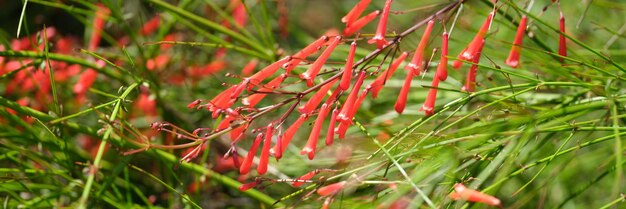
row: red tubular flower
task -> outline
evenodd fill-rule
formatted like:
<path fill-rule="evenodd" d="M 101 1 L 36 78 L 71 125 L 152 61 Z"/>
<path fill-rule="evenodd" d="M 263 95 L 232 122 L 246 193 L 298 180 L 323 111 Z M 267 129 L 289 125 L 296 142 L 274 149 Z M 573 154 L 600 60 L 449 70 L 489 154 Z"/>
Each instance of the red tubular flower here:
<path fill-rule="evenodd" d="M 323 35 L 318 39 L 313 42 L 292 56 L 294 57 L 294 61 L 295 60 L 301 59 L 300 60 L 304 59 L 310 55 L 314 53 L 322 47 L 329 39 L 329 37 L 325 35 Z"/>
<path fill-rule="evenodd" d="M 481 42 L 484 38 L 489 29 L 493 19 L 495 13 L 491 12 L 488 16 L 488 17 L 483 24 L 481 28 L 474 38 L 462 52 L 457 56 L 457 61 L 456 59 L 453 63 L 453 67 L 456 69 L 460 68 L 463 63 L 461 60 L 472 61 L 473 57 L 476 53 Z"/>
<path fill-rule="evenodd" d="M 497 198 L 475 190 L 470 189 L 464 186 L 463 184 L 458 183 L 454 185 L 454 191 L 449 195 L 452 199 L 457 200 L 461 199 L 473 202 L 478 202 L 487 204 L 493 206 L 499 206 L 501 205 L 501 201 Z"/>
<path fill-rule="evenodd" d="M 255 68 L 259 61 L 257 60 L 259 59 L 253 59 L 247 63 L 244 67 L 241 72 L 242 74 L 242 76 L 247 76 L 252 74 Z"/>
<path fill-rule="evenodd" d="M 341 122 L 342 121 L 349 120 L 348 115 L 349 117 L 349 113 L 352 109 L 355 102 L 357 98 L 358 92 L 365 78 L 366 73 L 365 71 L 361 71 L 357 80 L 346 100 L 340 112 L 337 117 L 337 121 Z"/>
<path fill-rule="evenodd" d="M 522 47 L 523 40 L 527 23 L 527 16 L 523 15 L 521 18 L 518 26 L 516 35 L 511 49 L 508 57 L 504 63 L 514 68 L 518 67 L 519 63 L 520 55 Z"/>
<path fill-rule="evenodd" d="M 232 86 L 214 97 L 214 98 L 210 100 L 209 104 L 207 106 L 208 110 L 213 113 L 212 117 L 216 119 L 218 115 L 219 117 L 220 110 L 222 110 L 230 107 L 234 102 L 231 98 L 232 93 L 236 90 L 236 86 Z"/>
<path fill-rule="evenodd" d="M 415 51 L 412 60 L 404 69 L 412 71 L 415 76 L 419 75 L 421 70 L 423 59 L 423 52 L 427 45 L 430 34 L 432 31 L 435 22 L 434 20 L 430 20 L 418 45 Z"/>
<path fill-rule="evenodd" d="M 326 198 L 323 204 L 321 209 L 329 209 L 331 202 L 332 204 L 333 198 L 331 197 L 327 197 L 329 198 Z"/>
<path fill-rule="evenodd" d="M 326 138 L 326 145 L 330 145 L 333 143 L 334 139 L 334 133 L 337 115 L 339 114 L 339 110 L 335 108 L 332 112 L 330 122 L 329 120 L 329 125 Z"/>
<path fill-rule="evenodd" d="M 274 149 L 274 147 L 278 147 L 282 148 L 283 147 L 282 144 L 283 143 L 282 140 L 283 137 L 282 130 L 279 129 L 277 135 L 276 143 L 275 146 L 270 149 L 270 155 L 274 156 L 276 160 L 279 160 L 282 156 L 282 152 L 276 152 Z"/>
<path fill-rule="evenodd" d="M 215 60 L 203 66 L 192 66 L 188 67 L 188 71 L 189 71 L 187 75 L 195 80 L 199 80 L 204 77 L 209 75 L 214 74 L 222 70 L 226 67 L 226 63 L 224 61 L 220 60 Z"/>
<path fill-rule="evenodd" d="M 433 75 L 433 80 L 429 92 L 425 101 L 423 105 L 420 109 L 420 111 L 424 111 L 426 116 L 431 116 L 434 112 L 434 107 L 436 99 L 437 93 L 437 88 L 440 80 L 438 76 L 436 71 L 434 77 Z"/>
<path fill-rule="evenodd" d="M 348 120 L 344 120 L 344 122 L 348 122 L 348 124 L 352 124 L 352 119 L 355 115 L 363 101 L 364 101 L 366 96 L 369 91 L 369 89 L 363 89 L 363 90 L 359 96 L 356 100 L 351 110 L 349 111 Z"/>
<path fill-rule="evenodd" d="M 339 88 L 335 88 L 335 89 L 327 99 L 324 104 L 325 104 L 329 106 L 330 106 L 336 101 L 339 94 L 343 92 L 344 91 Z"/>
<path fill-rule="evenodd" d="M 135 104 L 136 104 L 137 109 L 139 109 L 143 111 L 146 116 L 151 116 L 153 117 L 158 115 L 157 109 L 156 106 L 156 102 L 155 97 L 150 95 L 149 91 L 144 91 L 139 95 Z"/>
<path fill-rule="evenodd" d="M 200 145 L 188 149 L 181 153 L 182 155 L 180 162 L 189 162 L 197 157 L 199 153 L 203 151 L 206 147 L 204 144 L 200 144 Z"/>
<path fill-rule="evenodd" d="M 250 82 L 250 80 L 248 79 L 244 79 L 241 83 L 234 86 L 235 87 L 234 91 L 230 94 L 230 99 L 234 99 L 238 98 L 241 93 L 246 89 L 247 89 L 248 85 Z"/>
<path fill-rule="evenodd" d="M 306 80 L 307 86 L 311 87 L 314 83 L 313 81 L 328 58 L 335 48 L 340 42 L 342 38 L 341 36 L 336 36 L 335 38 L 331 40 L 328 46 L 306 72 L 302 73 L 300 76 L 301 79 Z"/>
<path fill-rule="evenodd" d="M 144 23 L 143 27 L 141 29 L 140 33 L 144 36 L 146 36 L 153 33 L 153 32 L 157 30 L 160 25 L 160 16 L 158 15 L 153 16 L 148 22 Z"/>
<path fill-rule="evenodd" d="M 468 72 L 468 75 L 466 79 L 466 83 L 462 88 L 462 90 L 470 92 L 474 92 L 475 90 L 476 83 L 476 79 L 478 64 L 480 60 L 482 49 L 483 45 L 484 47 L 485 40 L 483 40 L 480 45 L 477 53 L 474 57 L 473 64 Z"/>
<path fill-rule="evenodd" d="M 412 78 L 413 78 L 413 71 L 409 69 L 406 76 L 404 83 L 401 89 L 395 104 L 394 103 L 394 108 L 397 112 L 401 114 L 405 108 L 409 90 L 410 90 Z"/>
<path fill-rule="evenodd" d="M 563 57 L 567 57 L 566 37 L 565 36 L 565 20 L 564 16 L 562 12 L 560 12 L 560 17 L 559 22 L 560 28 L 559 47 L 558 54 Z M 560 63 L 561 62 L 564 62 L 564 58 L 559 58 Z"/>
<path fill-rule="evenodd" d="M 203 100 L 198 99 L 192 102 L 187 105 L 187 108 L 192 109 L 197 107 L 202 101 Z"/>
<path fill-rule="evenodd" d="M 286 70 L 287 73 L 289 73 L 303 60 L 304 60 L 310 55 L 314 53 L 318 50 L 329 40 L 328 36 L 324 35 L 301 50 L 292 56 L 293 58 L 291 61 L 283 66 Z"/>
<path fill-rule="evenodd" d="M 163 69 L 168 63 L 170 58 L 169 55 L 164 55 L 158 55 L 157 57 L 147 60 L 146 64 L 146 68 L 151 71 L 153 71 L 159 69 Z"/>
<path fill-rule="evenodd" d="M 354 6 L 345 16 L 341 18 L 341 22 L 345 23 L 347 26 L 352 25 L 355 21 L 362 13 L 369 4 L 372 1 L 370 0 L 362 0 Z"/>
<path fill-rule="evenodd" d="M 300 155 L 308 154 L 308 158 L 311 160 L 314 158 L 317 144 L 319 138 L 319 134 L 321 130 L 324 120 L 329 112 L 330 110 L 330 106 L 326 104 L 323 104 L 319 112 L 307 142 L 305 146 L 301 151 Z"/>
<path fill-rule="evenodd" d="M 321 197 L 333 195 L 337 193 L 343 189 L 347 182 L 346 181 L 342 181 L 337 183 L 332 184 L 322 187 L 317 190 L 318 195 L 323 196 Z"/>
<path fill-rule="evenodd" d="M 56 52 L 62 54 L 70 54 L 77 45 L 77 39 L 73 37 L 62 37 L 57 40 L 54 46 Z M 5 51 L 4 46 L 2 46 L 1 48 L 0 46 L 0 50 Z M 0 58 L 1 61 L 4 58 Z"/>
<path fill-rule="evenodd" d="M 235 128 L 230 131 L 230 138 L 232 141 L 236 141 L 238 138 L 242 137 L 244 133 L 247 129 L 249 125 L 249 123 L 245 123 L 247 124 L 241 125 Z"/>
<path fill-rule="evenodd" d="M 377 98 L 378 93 L 382 88 L 385 84 L 387 80 L 391 77 L 402 62 L 407 58 L 408 54 L 408 52 L 403 52 L 399 57 L 395 59 L 389 68 L 389 69 L 384 72 L 380 73 L 376 80 L 370 84 L 365 88 L 370 89 L 371 89 L 372 94 L 372 98 Z"/>
<path fill-rule="evenodd" d="M 445 31 L 443 34 L 442 41 L 442 49 L 441 58 L 438 66 L 436 72 L 437 77 L 442 81 L 444 81 L 447 79 L 448 71 L 448 57 L 447 59 L 448 51 L 448 35 Z"/>
<path fill-rule="evenodd" d="M 340 140 L 345 138 L 345 134 L 352 123 L 352 119 L 353 119 L 360 106 L 365 99 L 369 90 L 370 89 L 364 89 L 358 97 L 354 103 L 347 116 L 348 120 L 346 120 L 340 121 L 340 124 L 336 131 L 339 136 Z"/>
<path fill-rule="evenodd" d="M 88 89 L 92 86 L 96 79 L 98 74 L 96 70 L 90 69 L 86 69 L 80 76 L 77 83 L 74 85 L 73 90 L 74 93 L 80 96 L 84 96 Z M 96 61 L 96 65 L 101 68 L 105 66 L 107 64 L 103 61 L 101 60 L 97 60 L 99 61 Z"/>
<path fill-rule="evenodd" d="M 295 180 L 292 184 L 293 187 L 298 187 L 304 184 L 305 183 L 304 181 L 312 179 L 313 177 L 319 173 L 319 170 L 313 170 L 315 171 L 311 171 L 295 179 L 296 181 Z"/>
<path fill-rule="evenodd" d="M 344 30 L 343 35 L 346 36 L 350 36 L 357 32 L 366 25 L 375 19 L 381 12 L 378 10 L 376 10 L 357 20 L 352 24 L 348 25 Z"/>
<path fill-rule="evenodd" d="M 244 184 L 242 184 L 239 188 L 240 191 L 245 191 L 255 187 L 262 182 L 260 181 L 255 180 L 255 181 Z"/>
<path fill-rule="evenodd" d="M 80 76 L 77 83 L 75 84 L 73 88 L 73 92 L 78 95 L 85 94 L 89 88 L 94 82 L 98 74 L 96 70 L 90 69 L 86 69 Z"/>
<path fill-rule="evenodd" d="M 337 134 L 339 139 L 343 140 L 345 137 L 346 132 L 349 127 L 349 123 L 345 122 L 339 122 L 339 125 L 335 128 L 334 132 Z"/>
<path fill-rule="evenodd" d="M 282 66 L 286 63 L 291 60 L 291 56 L 287 56 L 269 65 L 256 73 L 248 78 L 254 85 L 257 85 L 263 81 L 263 80 L 272 75 Z"/>
<path fill-rule="evenodd" d="M 286 148 L 289 144 L 295 134 L 302 124 L 307 120 L 309 115 L 307 114 L 302 114 L 285 132 L 280 140 L 270 151 L 271 154 L 275 156 L 282 156 Z"/>
<path fill-rule="evenodd" d="M 282 84 L 282 83 L 287 77 L 288 75 L 289 74 L 285 73 L 275 78 L 259 89 L 260 92 L 271 92 Z M 242 104 L 243 104 L 249 107 L 253 107 L 261 101 L 267 94 L 265 93 L 257 93 L 247 97 L 242 100 Z"/>
<path fill-rule="evenodd" d="M 247 174 L 250 170 L 253 160 L 256 154 L 258 148 L 260 144 L 263 139 L 263 133 L 259 133 L 256 137 L 244 160 L 243 160 L 242 164 L 240 168 L 240 174 L 243 175 Z"/>
<path fill-rule="evenodd" d="M 356 41 L 352 41 L 350 48 L 344 69 L 344 71 L 343 71 L 339 88 L 343 90 L 347 90 L 349 88 L 351 80 L 352 71 L 356 49 Z"/>
<path fill-rule="evenodd" d="M 337 80 L 336 79 L 331 81 L 323 86 L 303 105 L 298 108 L 298 111 L 302 113 L 310 113 L 314 111 L 327 93 Z"/>
<path fill-rule="evenodd" d="M 216 130 L 222 130 L 228 128 L 231 124 L 236 118 L 232 116 L 228 115 L 226 115 L 222 121 L 221 121 Z"/>
<path fill-rule="evenodd" d="M 264 143 L 262 148 L 261 153 L 259 164 L 257 167 L 257 172 L 261 175 L 265 174 L 267 170 L 269 158 L 270 151 L 270 147 L 273 135 L 274 128 L 273 123 L 271 123 L 267 126 L 266 130 Z"/>
<path fill-rule="evenodd" d="M 387 41 L 385 40 L 386 28 L 388 17 L 390 10 L 392 0 L 386 0 L 386 2 L 383 9 L 382 16 L 381 16 L 375 36 L 367 42 L 370 44 L 376 43 L 377 44 L 377 48 L 380 49 L 386 45 Z"/>
<path fill-rule="evenodd" d="M 104 27 L 105 21 L 109 15 L 111 11 L 101 3 L 98 3 L 97 6 L 98 8 L 96 12 L 96 16 L 94 20 L 93 27 L 92 31 L 93 29 L 92 35 L 89 42 L 88 49 L 88 50 L 93 51 L 97 48 L 100 42 L 101 38 L 101 34 Z"/>
<path fill-rule="evenodd" d="M 233 0 L 230 2 L 236 2 L 238 3 L 236 7 L 232 10 L 232 16 L 235 22 L 239 27 L 243 27 L 246 23 L 248 19 L 248 14 L 246 10 L 246 8 L 242 1 L 237 0 Z"/>
<path fill-rule="evenodd" d="M 72 64 L 74 65 L 68 65 L 67 67 L 63 67 L 63 70 L 61 71 L 55 71 L 54 76 L 56 81 L 59 82 L 64 82 L 68 81 L 71 78 L 75 76 L 80 73 L 81 67 L 78 65 L 76 64 Z M 60 65 L 66 63 L 56 62 Z M 62 69 L 61 67 L 57 67 L 58 69 Z M 1 68 L 0 71 L 2 71 Z"/>

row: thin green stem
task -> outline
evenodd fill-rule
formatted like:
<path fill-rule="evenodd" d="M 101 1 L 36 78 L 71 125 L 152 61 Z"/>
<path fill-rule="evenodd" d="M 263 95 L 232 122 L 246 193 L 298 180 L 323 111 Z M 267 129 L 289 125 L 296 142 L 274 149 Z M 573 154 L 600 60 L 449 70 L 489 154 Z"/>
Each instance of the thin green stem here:
<path fill-rule="evenodd" d="M 28 2 L 28 0 L 24 0 L 24 2 L 21 13 L 20 12 L 20 17 L 16 34 L 16 37 L 18 37 L 20 36 L 21 26 L 22 26 L 25 15 L 26 9 Z"/>
<path fill-rule="evenodd" d="M 620 194 L 620 190 L 622 187 L 621 181 L 623 177 L 623 172 L 622 161 L 623 151 L 621 139 L 620 134 L 620 127 L 618 117 L 619 113 L 617 109 L 619 105 L 617 101 L 613 100 L 611 107 L 611 112 L 613 119 L 613 124 L 615 140 L 614 146 L 615 166 L 618 169 L 615 173 L 615 179 L 614 186 L 612 194 L 616 196 Z"/>
<path fill-rule="evenodd" d="M 169 190 L 177 194 L 187 201 L 191 203 L 195 208 L 203 208 L 196 203 L 192 200 L 190 199 L 188 195 L 184 194 L 181 193 L 174 188 L 168 184 L 164 182 L 158 177 L 134 165 L 130 165 L 130 163 L 128 166 L 133 169 L 147 176 L 164 186 Z"/>
<path fill-rule="evenodd" d="M 118 73 L 113 72 L 108 69 L 99 67 L 93 63 L 82 59 L 67 55 L 58 54 L 54 53 L 48 53 L 48 59 L 52 60 L 65 62 L 71 64 L 77 64 L 81 66 L 93 69 L 107 76 L 123 82 L 126 80 Z M 0 51 L 0 56 L 5 57 L 23 57 L 34 58 L 45 59 L 46 57 L 45 53 L 41 53 L 30 51 L 12 51 L 9 50 L 5 51 Z"/>
<path fill-rule="evenodd" d="M 57 115 L 61 115 L 62 114 L 61 110 L 59 106 L 59 102 L 58 97 L 56 83 L 54 76 L 54 70 L 50 62 L 49 55 L 49 43 L 48 41 L 46 28 L 44 25 L 43 36 L 42 36 L 44 47 L 44 52 L 46 65 L 48 69 L 49 79 L 52 93 L 54 110 Z"/>
<path fill-rule="evenodd" d="M 80 199 L 79 202 L 78 208 L 82 209 L 87 208 L 87 203 L 91 189 L 99 168 L 105 148 L 111 135 L 113 132 L 114 127 L 109 126 L 104 133 L 93 164 L 90 168 L 90 171 L 88 175 L 87 180 Z M 123 103 L 125 99 L 133 90 L 139 86 L 139 83 L 133 83 L 125 90 L 117 100 L 117 101 L 108 120 L 110 123 L 115 121 L 119 115 L 119 112 Z"/>
<path fill-rule="evenodd" d="M 355 125 L 371 139 L 374 143 L 374 144 L 378 146 L 380 150 L 382 150 L 387 157 L 397 168 L 400 172 L 406 179 L 406 180 L 416 191 L 425 202 L 432 208 L 437 208 L 434 204 L 428 197 L 413 181 L 408 175 L 404 169 L 398 162 L 390 153 L 387 149 L 385 149 L 382 145 L 375 137 L 371 136 L 364 126 L 360 123 L 358 121 L 354 120 Z"/>
<path fill-rule="evenodd" d="M 243 36 L 238 33 L 216 23 L 209 20 L 196 15 L 167 3 L 160 0 L 147 0 L 150 2 L 168 11 L 172 12 L 185 18 L 189 19 L 202 25 L 232 37 L 233 39 L 241 42 L 249 46 L 259 52 L 266 55 L 272 57 L 268 54 L 269 52 L 264 47 L 253 41 Z"/>

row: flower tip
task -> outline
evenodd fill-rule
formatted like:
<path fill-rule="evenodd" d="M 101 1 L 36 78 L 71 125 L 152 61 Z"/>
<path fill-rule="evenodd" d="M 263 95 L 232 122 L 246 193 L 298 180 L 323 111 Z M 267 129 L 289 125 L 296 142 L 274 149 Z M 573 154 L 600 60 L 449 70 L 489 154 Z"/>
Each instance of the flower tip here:
<path fill-rule="evenodd" d="M 315 83 L 314 83 L 313 79 L 307 79 L 305 80 L 306 82 L 307 87 L 313 87 Z"/>
<path fill-rule="evenodd" d="M 456 191 L 452 191 L 449 195 L 450 198 L 456 200 L 462 199 L 461 198 L 461 197 Z"/>
<path fill-rule="evenodd" d="M 398 114 L 402 114 L 403 111 L 405 107 L 396 103 L 396 106 L 395 104 L 394 108 Z"/>
<path fill-rule="evenodd" d="M 429 116 L 433 114 L 434 112 L 434 107 L 423 106 L 418 110 L 420 111 L 424 111 L 426 116 Z"/>
<path fill-rule="evenodd" d="M 519 66 L 519 62 L 518 60 L 508 59 L 507 59 L 505 63 L 506 64 L 513 68 L 517 68 Z"/>
<path fill-rule="evenodd" d="M 467 86 L 467 85 L 463 85 L 465 86 L 462 86 L 461 90 L 464 91 L 468 92 L 472 92 L 470 88 L 470 87 Z"/>
<path fill-rule="evenodd" d="M 198 106 L 198 105 L 203 101 L 199 99 L 197 100 L 196 100 L 188 104 L 187 107 L 190 109 L 192 109 Z"/>
<path fill-rule="evenodd" d="M 453 68 L 456 69 L 460 69 L 461 65 L 462 67 L 463 62 L 459 60 L 455 60 L 452 65 Z"/>
<path fill-rule="evenodd" d="M 250 98 L 248 97 L 246 97 L 242 99 L 241 103 L 245 106 L 251 106 Z"/>
<path fill-rule="evenodd" d="M 382 35 L 377 35 L 372 38 L 373 39 L 368 40 L 368 44 L 372 44 L 376 43 L 377 44 L 377 48 L 380 49 L 387 45 L 388 43 Z"/>
<path fill-rule="evenodd" d="M 408 64 L 403 68 L 406 70 L 412 71 L 416 71 L 418 70 L 418 66 L 414 63 L 410 63 Z"/>
<path fill-rule="evenodd" d="M 301 151 L 300 154 L 303 155 L 307 154 L 314 151 L 313 150 L 313 149 L 307 146 L 308 147 L 304 147 Z"/>
<path fill-rule="evenodd" d="M 448 196 L 451 198 L 457 200 L 462 199 L 473 202 L 479 202 L 494 206 L 501 206 L 501 201 L 497 198 L 493 196 L 468 188 L 462 184 L 458 183 L 454 185 L 454 191 Z"/>
<path fill-rule="evenodd" d="M 252 182 L 246 183 L 247 184 L 242 184 L 239 188 L 240 191 L 246 191 L 257 186 L 258 184 L 257 180 Z"/>
<path fill-rule="evenodd" d="M 299 77 L 303 80 L 307 80 L 311 79 L 311 77 L 309 73 L 307 72 L 305 72 L 301 74 L 300 75 Z"/>
<path fill-rule="evenodd" d="M 322 197 L 336 194 L 337 193 L 342 190 L 345 185 L 348 182 L 344 181 L 343 181 L 336 183 L 332 184 L 322 187 L 317 190 L 318 195 L 322 196 Z"/>

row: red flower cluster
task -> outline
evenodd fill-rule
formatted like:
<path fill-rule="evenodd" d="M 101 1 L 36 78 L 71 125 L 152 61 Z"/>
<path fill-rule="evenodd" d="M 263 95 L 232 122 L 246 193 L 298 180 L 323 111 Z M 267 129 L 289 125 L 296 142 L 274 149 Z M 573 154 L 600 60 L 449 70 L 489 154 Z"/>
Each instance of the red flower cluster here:
<path fill-rule="evenodd" d="M 252 59 L 242 72 L 241 81 L 229 87 L 209 100 L 198 100 L 189 104 L 190 108 L 204 108 L 210 112 L 213 118 L 224 118 L 212 133 L 220 134 L 224 131 L 229 131 L 233 147 L 245 136 L 253 120 L 264 113 L 295 101 L 291 108 L 280 117 L 262 128 L 251 131 L 256 135 L 239 169 L 242 175 L 248 174 L 254 165 L 258 149 L 261 149 L 256 172 L 262 175 L 267 172 L 271 155 L 278 160 L 283 156 L 297 133 L 309 119 L 315 117 L 307 141 L 300 150 L 300 155 L 305 155 L 312 160 L 319 149 L 319 137 L 326 132 L 325 145 L 331 145 L 336 137 L 344 139 L 358 110 L 369 93 L 375 99 L 396 70 L 403 65 L 407 73 L 394 107 L 398 113 L 402 113 L 406 106 L 413 78 L 426 71 L 431 62 L 424 60 L 424 52 L 428 47 L 436 19 L 434 14 L 428 21 L 420 41 L 413 54 L 410 62 L 405 62 L 411 53 L 398 50 L 397 44 L 402 37 L 397 37 L 391 40 L 386 39 L 387 26 L 392 0 L 386 0 L 383 8 L 362 16 L 371 1 L 362 0 L 340 20 L 346 24 L 342 35 L 329 34 L 319 37 L 303 48 L 295 53 L 268 64 L 256 73 L 250 71 L 260 62 Z M 462 91 L 472 92 L 476 90 L 478 65 L 486 42 L 486 36 L 494 20 L 496 12 L 495 6 L 471 42 L 463 49 L 452 63 L 452 67 L 459 69 L 465 61 L 471 63 Z M 449 35 L 445 28 L 442 34 L 439 60 L 426 98 L 420 110 L 427 116 L 434 115 L 439 83 L 448 79 L 449 53 Z M 380 15 L 376 34 L 366 42 L 377 45 L 373 55 L 360 60 L 355 60 L 357 46 L 362 40 L 357 33 L 367 24 Z M 520 21 L 515 39 L 506 64 L 516 68 L 519 64 L 521 47 L 528 19 L 524 16 Z M 344 69 L 325 69 L 331 56 L 339 53 L 336 49 L 350 42 Z M 373 72 L 366 67 L 359 67 L 363 63 L 386 50 L 391 54 L 388 68 L 383 69 L 379 66 Z M 269 94 L 290 94 L 295 96 L 284 102 L 256 109 Z M 331 196 L 342 190 L 347 183 L 344 181 L 318 188 L 317 193 L 321 196 Z M 300 92 L 284 91 L 282 84 L 289 78 L 301 78 L 290 84 L 306 83 L 307 90 Z M 318 173 L 310 172 L 295 180 L 294 186 L 298 186 L 309 180 Z M 257 178 L 254 182 L 243 185 L 242 189 L 253 188 L 264 181 Z M 291 123 L 286 122 L 295 109 L 300 115 Z M 294 76 L 295 69 L 304 66 L 308 69 Z M 457 191 L 461 198 L 470 198 L 466 194 L 468 190 Z M 323 79 L 321 75 L 334 72 L 334 76 Z M 314 61 L 308 62 L 309 58 L 320 51 Z M 366 80 L 369 76 L 377 76 L 372 81 Z M 326 131 L 322 133 L 324 129 L 324 123 L 328 123 Z M 245 114 L 244 110 L 254 114 Z"/>
<path fill-rule="evenodd" d="M 494 206 L 499 206 L 501 205 L 501 201 L 497 198 L 475 190 L 467 188 L 465 185 L 458 183 L 454 185 L 454 189 L 452 193 L 449 195 L 451 199 L 458 200 L 464 200 L 474 202 L 478 202 L 483 203 Z"/>

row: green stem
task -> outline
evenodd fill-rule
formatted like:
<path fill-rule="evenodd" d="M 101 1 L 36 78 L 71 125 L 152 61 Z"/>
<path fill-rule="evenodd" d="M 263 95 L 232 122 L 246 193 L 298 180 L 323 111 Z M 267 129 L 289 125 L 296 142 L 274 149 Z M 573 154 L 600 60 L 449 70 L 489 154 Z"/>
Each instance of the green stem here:
<path fill-rule="evenodd" d="M 85 59 L 76 58 L 72 56 L 53 53 L 48 53 L 48 59 L 58 61 L 60 61 L 72 64 L 77 64 L 81 66 L 93 69 L 103 74 L 120 81 L 124 82 L 124 78 L 118 73 L 113 72 L 105 68 L 101 68 L 93 63 L 83 60 Z M 46 57 L 45 53 L 41 53 L 30 51 L 13 51 L 7 50 L 9 51 L 0 51 L 0 57 L 23 57 L 34 58 L 45 59 Z"/>
<path fill-rule="evenodd" d="M 19 37 L 21 29 L 21 25 L 22 26 L 25 14 L 28 1 L 29 0 L 25 0 L 23 6 L 20 16 L 20 17 L 17 30 L 16 35 L 16 37 Z"/>
<path fill-rule="evenodd" d="M 58 97 L 56 87 L 56 83 L 54 77 L 54 71 L 50 62 L 49 53 L 49 43 L 47 37 L 46 31 L 46 27 L 44 26 L 43 34 L 42 38 L 44 42 L 44 49 L 45 61 L 48 68 L 49 73 L 49 77 L 51 88 L 53 100 L 54 110 L 57 115 L 62 115 L 61 110 L 59 106 Z"/>
<path fill-rule="evenodd" d="M 613 124 L 615 140 L 614 150 L 615 162 L 615 166 L 617 169 L 615 173 L 615 179 L 613 191 L 613 195 L 619 195 L 620 190 L 622 186 L 621 181 L 623 175 L 622 158 L 623 152 L 620 134 L 620 129 L 619 120 L 617 116 L 619 113 L 617 108 L 619 105 L 617 100 L 613 100 L 612 105 L 611 112 L 613 119 Z"/>
<path fill-rule="evenodd" d="M 622 193 L 622 195 L 613 201 L 610 202 L 600 208 L 601 209 L 607 209 L 619 204 L 620 203 L 624 204 L 623 203 L 625 199 L 626 201 L 626 195 L 625 197 Z"/>
<path fill-rule="evenodd" d="M 434 204 L 428 197 L 413 181 L 408 175 L 404 168 L 399 164 L 397 159 L 392 156 L 387 149 L 385 149 L 382 145 L 376 138 L 371 136 L 364 126 L 360 123 L 358 121 L 354 120 L 356 126 L 370 138 L 374 143 L 374 144 L 378 146 L 380 150 L 382 150 L 389 160 L 395 165 L 406 180 L 416 191 L 425 202 L 432 208 L 437 208 Z"/>
<path fill-rule="evenodd" d="M 103 155 L 109 139 L 113 131 L 113 126 L 109 126 L 104 133 L 93 164 L 90 169 L 87 180 L 80 199 L 79 202 L 78 208 L 82 209 L 86 208 L 86 206 L 92 186 L 99 168 Z M 133 83 L 127 88 L 117 100 L 117 102 L 109 118 L 109 122 L 114 122 L 118 116 L 122 105 L 125 99 L 135 88 L 139 86 L 139 83 Z"/>

